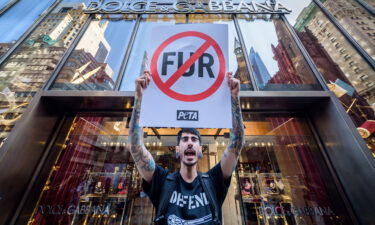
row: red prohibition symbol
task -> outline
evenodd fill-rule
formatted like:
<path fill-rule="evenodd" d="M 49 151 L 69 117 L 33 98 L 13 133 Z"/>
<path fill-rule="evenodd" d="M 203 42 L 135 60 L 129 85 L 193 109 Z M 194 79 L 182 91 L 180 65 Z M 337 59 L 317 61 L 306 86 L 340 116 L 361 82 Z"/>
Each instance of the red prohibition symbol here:
<path fill-rule="evenodd" d="M 224 56 L 217 42 L 207 35 L 203 33 L 194 31 L 189 31 L 176 34 L 170 37 L 161 44 L 156 50 L 152 58 L 151 63 L 151 72 L 153 80 L 158 88 L 165 94 L 172 98 L 176 100 L 188 102 L 193 102 L 202 100 L 210 96 L 215 93 L 222 83 L 224 79 L 225 75 L 225 61 Z M 207 49 L 212 46 L 216 53 L 218 57 L 219 61 L 219 73 L 217 77 L 215 83 L 206 90 L 200 93 L 189 95 L 184 94 L 173 91 L 171 88 L 175 83 L 195 62 Z M 171 76 L 166 82 L 162 81 L 158 72 L 157 65 L 158 60 L 162 52 L 168 45 L 177 40 L 185 37 L 189 37 L 191 36 L 201 38 L 205 41 L 191 57 L 179 68 Z"/>

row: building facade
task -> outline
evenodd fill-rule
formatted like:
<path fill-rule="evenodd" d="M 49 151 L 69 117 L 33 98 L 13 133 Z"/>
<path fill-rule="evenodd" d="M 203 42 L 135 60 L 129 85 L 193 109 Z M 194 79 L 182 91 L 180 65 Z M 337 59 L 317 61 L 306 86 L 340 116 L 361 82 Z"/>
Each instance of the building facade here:
<path fill-rule="evenodd" d="M 223 208 L 223 224 L 295 225 L 310 224 L 375 224 L 374 208 L 375 172 L 375 126 L 374 103 L 375 99 L 374 24 L 374 5 L 369 1 L 358 0 L 342 1 L 324 0 L 276 1 L 99 1 L 58 0 L 38 4 L 31 1 L 10 1 L 0 7 L 0 25 L 8 28 L 9 32 L 0 37 L 0 182 L 0 224 L 44 224 L 151 224 L 155 215 L 155 209 L 141 188 L 141 180 L 128 151 L 128 134 L 134 95 L 134 81 L 148 66 L 151 53 L 147 47 L 152 40 L 151 32 L 159 26 L 185 24 L 225 24 L 228 28 L 228 68 L 241 83 L 240 99 L 245 129 L 245 145 L 239 158 Z M 178 127 L 144 127 L 144 142 L 158 164 L 172 171 L 178 170 L 179 164 L 174 157 Z M 203 159 L 199 162 L 198 169 L 205 172 L 219 162 L 229 140 L 229 129 L 202 129 Z M 12 16 L 20 17 L 21 22 L 12 28 Z M 32 6 L 40 17 L 36 17 L 27 9 Z"/>

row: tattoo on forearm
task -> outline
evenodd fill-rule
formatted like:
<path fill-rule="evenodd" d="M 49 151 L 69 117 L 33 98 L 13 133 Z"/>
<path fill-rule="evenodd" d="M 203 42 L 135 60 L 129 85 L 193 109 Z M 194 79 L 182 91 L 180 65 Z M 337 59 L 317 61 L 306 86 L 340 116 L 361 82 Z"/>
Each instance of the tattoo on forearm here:
<path fill-rule="evenodd" d="M 227 157 L 228 153 L 231 152 L 235 153 L 237 158 L 238 157 L 242 148 L 244 139 L 244 130 L 241 111 L 240 106 L 239 98 L 236 98 L 232 97 L 232 111 L 233 127 L 230 132 L 230 143 L 227 149 L 226 149 L 224 153 L 224 157 Z"/>
<path fill-rule="evenodd" d="M 143 132 L 142 127 L 139 126 L 140 108 L 141 102 L 136 98 L 135 98 L 133 111 L 132 116 L 130 123 L 129 136 L 130 150 L 133 157 L 135 163 L 140 170 L 149 171 L 154 171 L 155 169 L 155 162 L 150 152 L 148 152 L 144 145 L 143 140 Z"/>
<path fill-rule="evenodd" d="M 132 145 L 140 145 L 142 144 L 143 132 L 142 128 L 139 126 L 140 108 L 140 104 L 141 102 L 136 99 L 135 98 L 134 105 L 132 116 L 130 123 L 129 138 L 131 146 Z"/>

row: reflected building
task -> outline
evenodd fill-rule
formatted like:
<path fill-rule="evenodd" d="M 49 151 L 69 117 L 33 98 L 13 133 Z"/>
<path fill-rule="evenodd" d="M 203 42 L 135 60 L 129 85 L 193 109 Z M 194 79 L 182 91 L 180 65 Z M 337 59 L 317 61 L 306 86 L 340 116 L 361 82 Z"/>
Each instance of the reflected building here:
<path fill-rule="evenodd" d="M 83 49 L 75 50 L 70 57 L 63 68 L 60 72 L 59 81 L 62 81 L 57 87 L 64 90 L 108 90 L 113 89 L 114 83 L 111 77 L 113 72 L 109 64 L 105 63 L 98 62 L 92 54 L 87 52 Z M 58 87 L 61 85 L 63 87 Z"/>
<path fill-rule="evenodd" d="M 113 74 L 113 70 L 108 63 L 105 63 L 111 50 L 111 46 L 106 39 L 104 34 L 108 26 L 108 21 L 104 21 L 98 20 L 91 23 L 75 49 L 60 72 L 60 75 L 57 80 L 57 84 L 54 88 L 66 90 L 111 90 L 114 86 L 114 82 L 112 78 Z"/>
<path fill-rule="evenodd" d="M 329 53 L 330 57 L 340 69 L 350 82 L 350 83 L 358 93 L 360 95 L 367 100 L 369 104 L 373 106 L 375 103 L 375 79 L 374 72 L 340 32 L 316 6 L 312 3 L 303 10 L 297 19 L 295 29 L 300 32 L 303 32 L 305 28 L 308 28 L 325 50 Z M 353 26 L 353 29 L 361 29 L 361 23 L 357 24 L 353 18 L 358 18 L 354 15 L 356 11 L 353 9 L 351 10 L 337 11 L 342 17 L 344 12 L 348 11 L 351 12 L 345 20 Z M 340 7 L 341 1 L 336 4 L 332 1 L 327 1 L 325 4 L 329 7 Z M 364 32 L 358 32 L 359 34 Z"/>
<path fill-rule="evenodd" d="M 306 90 L 312 90 L 316 88 L 314 83 L 316 82 L 313 77 L 305 75 L 310 73 L 310 69 L 308 68 L 307 64 L 303 62 L 302 53 L 301 55 L 297 44 L 293 40 L 287 29 L 281 20 L 273 20 L 275 27 L 278 43 L 276 46 L 273 44 L 271 45 L 272 51 L 274 55 L 273 59 L 277 62 L 279 70 L 272 76 L 268 83 L 274 86 L 281 84 L 284 86 L 288 86 L 291 88 L 295 88 L 297 89 L 302 88 Z"/>
<path fill-rule="evenodd" d="M 328 0 L 324 2 L 324 6 L 331 12 L 340 23 L 352 36 L 369 54 L 375 60 L 375 17 L 353 0 Z"/>
<path fill-rule="evenodd" d="M 271 77 L 266 67 L 266 66 L 261 58 L 261 56 L 255 51 L 253 47 L 251 47 L 249 57 L 250 63 L 251 61 L 253 71 L 260 89 L 263 89 L 269 81 L 271 78 Z"/>
<path fill-rule="evenodd" d="M 58 6 L 37 28 L 30 37 L 31 41 L 37 38 L 43 34 L 45 39 L 50 39 L 50 45 L 54 44 L 63 47 L 68 47 L 77 35 L 81 27 L 85 21 L 86 17 L 82 12 L 82 9 L 86 6 L 82 3 L 65 3 Z"/>
<path fill-rule="evenodd" d="M 352 83 L 345 75 L 340 68 L 332 59 L 328 53 L 319 42 L 312 32 L 306 27 L 304 32 L 298 32 L 298 36 L 317 66 L 319 70 L 327 82 L 328 83 L 334 83 L 338 79 L 348 84 Z M 338 96 L 342 104 L 347 111 L 348 109 L 348 114 L 351 118 L 357 127 L 361 125 L 368 120 L 374 120 L 375 118 L 374 110 L 371 107 L 366 100 L 355 91 L 352 96 L 346 94 L 342 96 Z"/>
<path fill-rule="evenodd" d="M 237 38 L 235 38 L 234 43 L 234 53 L 236 57 L 237 65 L 238 65 L 237 69 L 234 74 L 234 77 L 240 80 L 240 85 L 241 85 L 240 89 L 243 90 L 251 90 L 251 82 L 247 71 L 246 64 L 241 46 Z"/>
<path fill-rule="evenodd" d="M 375 1 L 371 0 L 364 0 L 367 4 L 373 8 L 375 8 Z"/>
<path fill-rule="evenodd" d="M 282 42 L 281 43 L 280 39 L 278 45 L 274 46 L 272 43 L 272 50 L 274 54 L 274 59 L 277 61 L 279 70 L 272 77 L 269 82 L 271 84 L 282 84 L 287 85 L 294 84 L 292 85 L 298 84 L 296 85 L 304 83 L 302 81 L 297 74 L 297 72 L 293 63 L 289 55 Z"/>
<path fill-rule="evenodd" d="M 94 56 L 97 61 L 102 63 L 106 62 L 108 55 L 111 50 L 111 47 L 104 35 L 105 32 L 108 26 L 108 20 L 104 21 L 99 20 L 97 21 L 93 21 L 89 26 L 85 33 L 82 37 L 76 48 L 77 49 L 83 49 L 88 53 L 89 53 L 93 56 Z"/>
<path fill-rule="evenodd" d="M 58 7 L 49 15 L 44 20 L 29 37 L 9 58 L 0 69 L 0 105 L 1 109 L 0 120 L 0 143 L 4 141 L 14 126 L 15 122 L 18 120 L 36 92 L 40 90 L 48 79 L 63 55 L 69 45 L 77 35 L 87 16 L 82 13 L 83 4 L 62 4 Z"/>
<path fill-rule="evenodd" d="M 14 43 L 0 43 L 0 59 L 1 57 L 1 56 L 7 52 L 11 47 L 13 44 Z"/>

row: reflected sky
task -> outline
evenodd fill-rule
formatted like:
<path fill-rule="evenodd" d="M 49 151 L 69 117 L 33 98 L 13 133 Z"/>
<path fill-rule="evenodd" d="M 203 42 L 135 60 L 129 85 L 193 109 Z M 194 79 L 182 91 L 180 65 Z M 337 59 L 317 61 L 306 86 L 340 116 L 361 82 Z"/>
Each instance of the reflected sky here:
<path fill-rule="evenodd" d="M 176 24 L 174 20 L 170 19 L 169 21 L 142 22 L 139 27 L 135 42 L 128 62 L 123 80 L 121 84 L 120 90 L 125 91 L 134 91 L 135 87 L 134 81 L 142 72 L 144 68 L 144 55 L 146 51 L 147 43 L 149 41 L 152 30 L 154 27 L 164 25 L 171 25 Z M 148 60 L 145 62 L 148 64 Z"/>
<path fill-rule="evenodd" d="M 54 0 L 44 0 L 40 1 L 30 0 L 23 0 L 18 2 L 0 17 L 0 29 L 1 33 L 0 38 L 0 43 L 9 43 L 15 41 L 20 38 L 20 37 L 33 23 L 38 17 L 42 13 L 51 5 L 53 4 Z M 1 0 L 1 3 L 5 0 Z"/>
<path fill-rule="evenodd" d="M 76 48 L 71 56 L 71 60 L 66 63 L 64 68 L 74 67 L 76 73 L 80 74 L 84 70 L 85 76 L 90 77 L 90 74 L 94 74 L 96 69 L 92 67 L 90 71 L 85 66 L 87 62 L 94 63 L 100 65 L 105 66 L 105 73 L 115 82 L 119 74 L 119 72 L 130 38 L 135 22 L 135 16 L 129 19 L 119 18 L 113 15 L 110 15 L 104 19 L 92 21 L 82 37 Z M 88 79 L 86 83 L 97 83 L 99 86 L 90 86 L 96 88 L 103 88 L 107 90 L 112 87 L 101 86 L 100 87 L 102 80 Z M 74 78 L 70 81 L 63 80 L 61 81 L 57 80 L 55 87 L 60 85 L 60 83 L 70 82 L 77 85 L 79 82 Z M 78 65 L 74 62 L 77 56 L 82 58 Z M 91 57 L 84 56 L 86 53 Z M 103 65 L 102 63 L 106 63 L 108 65 Z M 70 65 L 70 61 L 74 63 Z"/>
<path fill-rule="evenodd" d="M 255 20 L 257 21 L 248 22 L 244 20 L 239 20 L 240 27 L 242 32 L 246 47 L 248 52 L 247 51 L 248 56 L 250 53 L 250 49 L 253 48 L 255 52 L 259 54 L 262 60 L 271 76 L 272 76 L 279 70 L 278 66 L 277 61 L 273 59 L 274 55 L 272 51 L 271 45 L 272 43 L 275 47 L 278 43 L 278 41 L 273 21 Z"/>
<path fill-rule="evenodd" d="M 34 22 L 45 10 L 55 2 L 55 0 L 43 0 L 39 1 L 31 0 L 20 0 L 12 7 L 3 14 L 0 18 L 0 32 L 5 30 L 8 32 L 1 32 L 0 39 L 0 43 L 8 43 L 17 41 L 22 35 Z M 59 4 L 68 3 L 81 2 L 87 4 L 91 0 L 64 0 Z M 8 2 L 11 0 L 0 0 L 0 8 Z"/>
<path fill-rule="evenodd" d="M 1 9 L 5 6 L 6 6 L 7 3 L 11 1 L 9 0 L 0 0 L 0 9 Z"/>
<path fill-rule="evenodd" d="M 115 81 L 118 76 L 118 73 L 120 69 L 121 64 L 125 54 L 125 51 L 129 41 L 131 32 L 133 28 L 135 21 L 123 20 L 119 21 L 110 21 L 104 35 L 110 46 L 111 50 L 106 61 L 112 69 L 114 73 L 112 79 Z"/>
<path fill-rule="evenodd" d="M 288 0 L 278 0 L 279 4 L 280 3 L 289 9 L 293 10 L 292 11 L 290 14 L 286 14 L 286 16 L 291 25 L 294 26 L 298 17 L 304 8 L 308 6 L 311 2 L 311 0 L 298 0 L 294 1 Z"/>
<path fill-rule="evenodd" d="M 238 38 L 234 23 L 231 19 L 231 21 L 218 20 L 213 23 L 215 24 L 227 24 L 228 26 L 228 60 L 229 58 L 228 67 L 228 71 L 235 73 L 237 69 L 238 66 L 236 57 L 234 53 L 235 45 L 235 39 L 239 40 L 238 39 Z M 194 20 L 188 20 L 193 23 L 194 23 Z"/>

